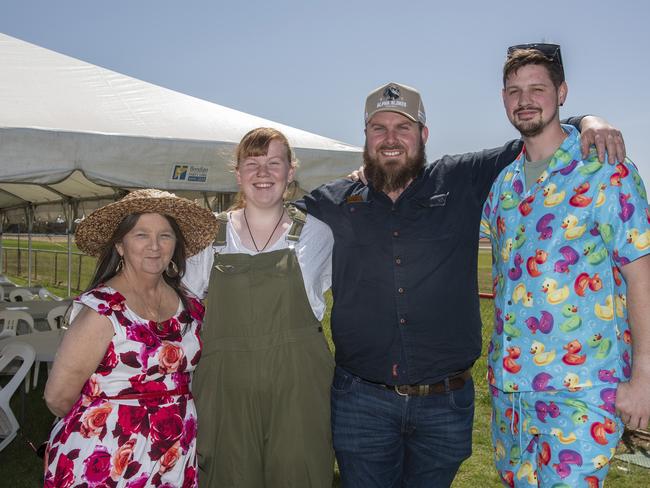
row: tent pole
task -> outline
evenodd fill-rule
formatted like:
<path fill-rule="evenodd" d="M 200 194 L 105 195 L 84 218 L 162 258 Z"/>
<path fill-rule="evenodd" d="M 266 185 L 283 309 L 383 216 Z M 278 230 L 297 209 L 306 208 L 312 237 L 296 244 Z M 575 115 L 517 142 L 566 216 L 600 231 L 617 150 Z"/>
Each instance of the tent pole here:
<path fill-rule="evenodd" d="M 32 205 L 26 208 L 26 213 L 28 229 L 28 287 L 32 287 L 32 262 L 33 258 L 32 253 L 32 234 L 33 230 L 34 210 Z"/>
<path fill-rule="evenodd" d="M 70 297 L 71 295 L 72 267 L 72 230 L 76 212 L 73 211 L 73 204 L 70 200 L 67 205 L 67 217 L 66 221 L 67 225 L 66 229 L 67 239 L 67 296 Z"/>
<path fill-rule="evenodd" d="M 4 253 L 3 246 L 3 238 L 4 226 L 5 214 L 4 212 L 0 212 L 0 274 L 2 274 L 3 268 L 3 251 Z"/>

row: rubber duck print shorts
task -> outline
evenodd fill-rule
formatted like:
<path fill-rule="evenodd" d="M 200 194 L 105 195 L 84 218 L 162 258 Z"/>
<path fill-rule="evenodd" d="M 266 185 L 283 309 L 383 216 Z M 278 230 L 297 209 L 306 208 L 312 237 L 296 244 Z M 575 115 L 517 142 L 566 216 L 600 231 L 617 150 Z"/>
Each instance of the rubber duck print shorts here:
<path fill-rule="evenodd" d="M 492 388 L 492 437 L 496 467 L 505 486 L 516 487 L 536 486 L 554 488 L 601 487 L 624 428 L 622 422 L 615 414 L 616 384 L 586 388 L 577 391 L 559 390 L 559 391 L 508 393 Z"/>

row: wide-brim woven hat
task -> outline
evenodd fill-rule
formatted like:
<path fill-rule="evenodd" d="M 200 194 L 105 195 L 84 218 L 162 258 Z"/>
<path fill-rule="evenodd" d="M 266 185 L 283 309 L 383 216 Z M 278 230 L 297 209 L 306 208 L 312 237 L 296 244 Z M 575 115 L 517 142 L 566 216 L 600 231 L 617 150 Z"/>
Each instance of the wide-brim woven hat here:
<path fill-rule="evenodd" d="M 186 242 L 187 255 L 191 256 L 198 253 L 214 240 L 218 226 L 217 219 L 211 211 L 191 201 L 168 192 L 154 189 L 141 189 L 130 193 L 120 200 L 95 210 L 80 222 L 76 228 L 75 239 L 78 248 L 88 255 L 99 256 L 121 222 L 129 214 L 156 213 L 173 217 L 180 229 Z"/>

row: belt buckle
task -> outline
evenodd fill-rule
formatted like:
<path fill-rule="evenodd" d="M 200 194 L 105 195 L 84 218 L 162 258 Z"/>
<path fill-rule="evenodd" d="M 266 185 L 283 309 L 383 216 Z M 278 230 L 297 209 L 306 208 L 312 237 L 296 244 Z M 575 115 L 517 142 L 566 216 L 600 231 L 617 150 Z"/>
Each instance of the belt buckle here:
<path fill-rule="evenodd" d="M 396 393 L 401 396 L 407 397 L 409 396 L 408 391 L 408 385 L 394 385 L 393 388 Z M 401 387 L 406 387 L 407 389 L 407 393 L 402 393 L 400 390 Z"/>

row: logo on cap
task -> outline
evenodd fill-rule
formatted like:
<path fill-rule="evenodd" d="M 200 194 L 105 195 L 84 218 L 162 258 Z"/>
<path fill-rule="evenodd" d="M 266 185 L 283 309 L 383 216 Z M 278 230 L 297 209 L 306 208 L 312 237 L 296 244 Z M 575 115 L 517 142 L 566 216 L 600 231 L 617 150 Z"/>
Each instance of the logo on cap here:
<path fill-rule="evenodd" d="M 380 111 L 393 111 L 401 114 L 413 121 L 425 124 L 425 116 L 420 95 L 415 89 L 393 82 L 382 86 L 370 93 L 366 99 L 365 110 L 365 123 L 376 113 Z"/>
<path fill-rule="evenodd" d="M 388 85 L 385 89 L 383 93 L 383 97 L 385 97 L 391 100 L 395 100 L 399 98 L 400 96 L 400 92 L 399 88 L 393 85 Z"/>

